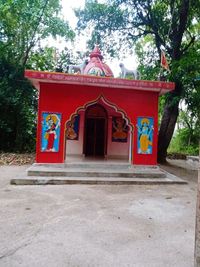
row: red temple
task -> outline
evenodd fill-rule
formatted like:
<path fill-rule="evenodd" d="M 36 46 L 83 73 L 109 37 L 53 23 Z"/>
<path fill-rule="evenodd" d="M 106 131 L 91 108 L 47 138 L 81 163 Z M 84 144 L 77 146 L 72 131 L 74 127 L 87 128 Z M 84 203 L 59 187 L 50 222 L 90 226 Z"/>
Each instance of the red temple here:
<path fill-rule="evenodd" d="M 72 156 L 83 157 L 114 158 L 126 160 L 128 162 L 137 165 L 157 165 L 157 159 L 158 114 L 158 96 L 174 90 L 174 83 L 155 81 L 132 80 L 117 78 L 113 78 L 113 74 L 111 70 L 103 61 L 103 57 L 97 45 L 90 55 L 90 61 L 85 67 L 82 74 L 73 74 L 57 73 L 26 70 L 25 75 L 39 91 L 38 120 L 37 135 L 36 158 L 36 163 L 64 163 L 66 159 Z"/>

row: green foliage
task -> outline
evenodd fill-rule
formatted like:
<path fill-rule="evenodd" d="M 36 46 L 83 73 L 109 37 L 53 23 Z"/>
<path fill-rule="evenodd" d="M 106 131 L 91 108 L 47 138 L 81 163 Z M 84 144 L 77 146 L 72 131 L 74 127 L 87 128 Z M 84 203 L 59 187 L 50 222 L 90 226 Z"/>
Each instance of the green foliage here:
<path fill-rule="evenodd" d="M 63 72 L 67 72 L 68 66 L 71 64 L 75 64 L 81 60 L 82 62 L 86 56 L 85 54 L 82 54 L 78 51 L 74 51 L 66 47 L 60 51 L 54 47 L 42 47 L 44 48 L 40 48 L 37 50 L 31 51 L 30 55 L 27 62 L 26 67 L 28 69 L 30 69 L 42 71 L 52 71 Z"/>
<path fill-rule="evenodd" d="M 59 17 L 59 12 L 60 8 L 59 0 L 33 0 L 35 1 L 27 0 L 8 0 L 6 1 L 0 1 L 0 49 L 3 54 L 4 52 L 4 57 L 6 60 L 10 60 L 10 55 L 12 55 L 12 60 L 15 60 L 15 63 L 20 63 L 20 65 L 25 65 L 29 56 L 31 49 L 41 40 L 51 36 L 55 38 L 58 36 L 62 36 L 67 40 L 72 39 L 74 35 L 73 31 L 69 27 L 68 23 L 64 21 Z"/>
<path fill-rule="evenodd" d="M 165 102 L 165 100 L 166 96 L 164 95 L 162 96 L 160 96 L 159 99 L 158 114 L 158 123 L 160 127 L 160 125 L 162 116 L 164 108 Z"/>
<path fill-rule="evenodd" d="M 199 148 L 198 144 L 199 138 L 199 133 L 198 135 L 194 133 L 192 136 L 191 135 L 190 130 L 188 128 L 184 128 L 179 130 L 178 130 L 176 134 L 172 139 L 172 140 L 168 149 L 168 153 L 172 153 L 176 152 L 181 153 L 188 155 L 198 155 L 199 153 Z M 191 138 L 191 142 L 188 146 L 188 141 Z"/>
<path fill-rule="evenodd" d="M 0 0 L 0 115 L 0 150 L 20 152 L 25 151 L 30 151 L 34 149 L 36 136 L 37 91 L 24 77 L 24 70 L 26 67 L 30 68 L 48 69 L 52 70 L 55 66 L 52 57 L 52 49 L 48 48 L 44 49 L 44 54 L 39 51 L 35 52 L 34 48 L 38 45 L 40 41 L 50 36 L 54 38 L 60 36 L 67 40 L 73 39 L 74 33 L 70 28 L 67 22 L 61 19 L 59 14 L 60 8 L 59 0 Z M 47 60 L 49 56 L 51 59 Z"/>
<path fill-rule="evenodd" d="M 89 1 L 91 0 L 85 2 L 85 6 L 84 10 L 78 9 L 75 10 L 75 14 L 79 19 L 77 26 L 79 33 L 86 29 L 89 29 L 90 35 L 88 42 L 88 46 L 89 50 L 93 49 L 94 45 L 98 43 L 102 47 L 105 49 L 103 50 L 108 52 L 106 53 L 112 57 L 119 56 L 119 52 L 126 54 L 128 47 L 123 41 L 124 39 L 124 34 L 121 30 L 126 27 L 126 23 L 127 11 L 122 9 L 117 6 L 119 5 L 114 2 L 110 5 L 105 4 L 101 3 L 97 3 L 97 1 Z M 124 43 L 122 47 L 122 42 Z"/>
<path fill-rule="evenodd" d="M 180 110 L 180 113 L 177 124 L 178 128 L 175 134 L 169 147 L 168 152 L 178 152 L 191 155 L 198 155 L 199 151 L 199 144 L 200 138 L 199 134 L 200 130 L 199 117 L 192 116 L 191 112 L 187 109 L 183 108 L 186 110 Z"/>
<path fill-rule="evenodd" d="M 24 151 L 30 151 L 34 149 L 35 142 L 36 124 L 37 96 L 37 94 L 35 90 L 30 84 L 23 76 L 23 69 L 19 69 L 16 73 L 16 66 L 9 63 L 0 61 L 0 115 L 1 113 L 0 122 L 0 150 L 7 151 L 15 151 L 19 152 Z"/>
<path fill-rule="evenodd" d="M 148 34 L 139 40 L 135 42 L 135 52 L 138 58 L 139 64 L 139 70 L 142 76 L 142 79 L 147 80 L 157 80 L 159 79 L 160 69 L 160 62 L 156 59 L 159 59 L 156 57 L 158 57 L 152 37 L 150 34 Z"/>
<path fill-rule="evenodd" d="M 46 47 L 44 48 L 40 48 L 37 50 L 31 51 L 25 68 L 30 69 L 41 71 L 46 71 L 44 70 L 53 71 L 55 70 L 56 61 L 55 58 L 55 48 L 51 47 Z"/>
<path fill-rule="evenodd" d="M 100 4 L 95 0 L 86 1 L 85 9 L 77 11 L 78 20 L 78 27 L 82 30 L 90 31 L 106 52 L 109 52 L 109 47 L 111 44 L 113 54 L 115 49 L 119 54 L 122 48 L 127 50 L 127 44 L 132 51 L 134 48 L 139 60 L 139 69 L 142 75 L 142 79 L 158 80 L 160 77 L 165 80 L 176 82 L 175 90 L 162 98 L 159 105 L 160 110 L 158 115 L 164 114 L 161 120 L 160 125 L 158 148 L 158 155 L 160 160 L 164 160 L 166 154 L 166 150 L 172 137 L 178 114 L 177 110 L 181 99 L 185 100 L 186 107 L 192 116 L 199 119 L 200 101 L 200 93 L 199 86 L 195 80 L 196 77 L 200 77 L 200 49 L 199 45 L 200 27 L 199 19 L 200 9 L 200 2 L 193 0 L 177 0 L 173 1 L 165 0 L 151 0 L 147 1 L 129 0 L 107 0 L 105 4 Z M 162 71 L 160 67 L 161 45 L 165 50 L 171 72 Z M 92 37 L 88 43 L 94 43 L 94 38 Z"/>

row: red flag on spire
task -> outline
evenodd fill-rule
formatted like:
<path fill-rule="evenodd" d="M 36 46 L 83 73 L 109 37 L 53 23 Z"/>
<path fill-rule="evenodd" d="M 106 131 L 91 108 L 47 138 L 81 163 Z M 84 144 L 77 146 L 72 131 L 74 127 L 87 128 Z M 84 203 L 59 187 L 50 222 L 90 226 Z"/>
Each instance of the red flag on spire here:
<path fill-rule="evenodd" d="M 161 65 L 164 69 L 169 70 L 169 66 L 166 58 L 165 53 L 162 49 L 161 51 Z"/>

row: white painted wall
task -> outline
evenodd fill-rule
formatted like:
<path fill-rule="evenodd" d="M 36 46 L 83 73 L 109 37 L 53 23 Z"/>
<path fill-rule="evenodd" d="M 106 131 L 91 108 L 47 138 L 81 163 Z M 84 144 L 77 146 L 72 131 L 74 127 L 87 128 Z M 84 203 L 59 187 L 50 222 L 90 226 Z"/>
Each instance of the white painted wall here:
<path fill-rule="evenodd" d="M 66 143 L 66 155 L 82 155 L 83 151 L 83 146 L 84 130 L 84 112 L 80 112 L 79 130 L 79 135 L 78 140 L 67 140 Z"/>

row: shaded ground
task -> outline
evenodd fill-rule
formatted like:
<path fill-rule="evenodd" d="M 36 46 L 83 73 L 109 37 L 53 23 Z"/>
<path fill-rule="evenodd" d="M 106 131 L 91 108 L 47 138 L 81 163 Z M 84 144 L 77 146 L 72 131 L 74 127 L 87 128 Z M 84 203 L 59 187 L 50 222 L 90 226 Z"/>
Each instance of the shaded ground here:
<path fill-rule="evenodd" d="M 16 267 L 20 266 L 27 267 L 42 266 L 55 267 L 83 267 L 109 266 L 118 267 L 128 266 L 141 267 L 193 267 L 195 212 L 197 172 L 186 167 L 184 162 L 170 161 L 169 165 L 161 166 L 166 170 L 188 181 L 188 185 L 136 185 L 132 186 L 90 185 L 40 186 L 11 186 L 8 181 L 12 178 L 25 176 L 25 169 L 29 166 L 0 166 L 0 267 Z"/>

